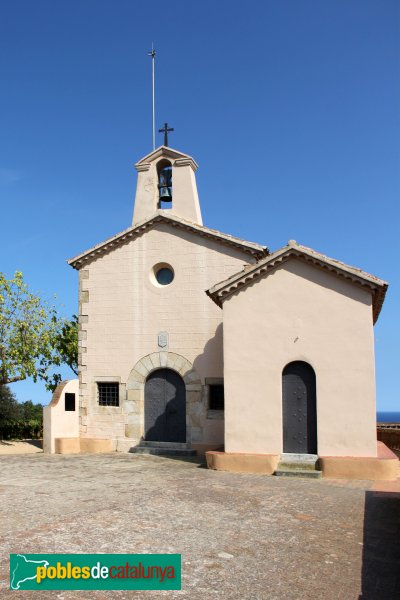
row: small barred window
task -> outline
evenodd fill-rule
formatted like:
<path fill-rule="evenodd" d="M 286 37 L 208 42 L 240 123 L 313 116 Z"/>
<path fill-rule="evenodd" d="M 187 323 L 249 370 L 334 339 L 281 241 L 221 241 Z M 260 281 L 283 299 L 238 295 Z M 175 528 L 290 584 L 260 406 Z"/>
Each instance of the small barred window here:
<path fill-rule="evenodd" d="M 98 402 L 100 406 L 119 406 L 119 384 L 112 382 L 98 382 Z"/>

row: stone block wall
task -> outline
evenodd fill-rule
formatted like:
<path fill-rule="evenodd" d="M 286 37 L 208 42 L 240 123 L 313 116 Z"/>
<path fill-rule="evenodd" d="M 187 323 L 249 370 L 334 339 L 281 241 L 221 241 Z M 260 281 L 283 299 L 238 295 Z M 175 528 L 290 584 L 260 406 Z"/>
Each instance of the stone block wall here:
<path fill-rule="evenodd" d="M 188 436 L 192 441 L 223 443 L 223 422 L 207 419 L 207 406 L 203 386 L 207 377 L 223 378 L 222 327 L 222 312 L 204 293 L 210 286 L 240 270 L 244 264 L 255 261 L 246 252 L 177 228 L 165 223 L 159 223 L 153 229 L 83 266 L 79 274 L 79 330 L 80 436 L 136 440 L 143 433 L 144 403 L 143 389 L 145 378 L 152 370 L 166 366 L 180 373 L 186 369 L 184 378 L 187 391 Z M 99 407 L 97 399 L 97 381 L 118 381 L 120 407 Z M 174 272 L 174 281 L 168 286 L 154 286 L 151 269 L 158 263 L 170 264 Z M 161 349 L 158 345 L 159 332 L 167 332 L 167 346 Z"/>

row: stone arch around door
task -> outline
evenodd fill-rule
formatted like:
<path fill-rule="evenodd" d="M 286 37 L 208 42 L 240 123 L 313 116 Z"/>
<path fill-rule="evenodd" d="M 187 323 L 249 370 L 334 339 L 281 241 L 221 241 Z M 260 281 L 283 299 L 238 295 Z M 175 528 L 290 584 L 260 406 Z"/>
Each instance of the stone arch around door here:
<path fill-rule="evenodd" d="M 140 359 L 133 368 L 127 380 L 127 398 L 124 404 L 124 412 L 126 417 L 125 432 L 126 437 L 139 441 L 144 438 L 144 393 L 146 380 L 153 371 L 165 368 L 170 369 L 178 373 L 184 381 L 186 392 L 186 440 L 189 445 L 193 441 L 202 441 L 202 413 L 206 411 L 202 401 L 202 387 L 200 377 L 189 361 L 184 357 L 175 353 L 162 351 L 152 353 Z"/>
<path fill-rule="evenodd" d="M 283 430 L 283 453 L 317 454 L 317 417 L 316 394 L 316 378 L 315 371 L 309 363 L 302 361 L 294 361 L 287 364 L 282 371 L 282 408 Z"/>

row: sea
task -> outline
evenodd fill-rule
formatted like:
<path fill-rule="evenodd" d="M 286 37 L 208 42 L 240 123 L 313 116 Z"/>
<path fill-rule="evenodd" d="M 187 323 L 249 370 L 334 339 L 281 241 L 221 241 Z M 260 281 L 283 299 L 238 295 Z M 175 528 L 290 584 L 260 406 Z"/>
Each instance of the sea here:
<path fill-rule="evenodd" d="M 380 423 L 400 423 L 400 412 L 386 411 L 378 411 L 377 414 L 377 422 Z"/>

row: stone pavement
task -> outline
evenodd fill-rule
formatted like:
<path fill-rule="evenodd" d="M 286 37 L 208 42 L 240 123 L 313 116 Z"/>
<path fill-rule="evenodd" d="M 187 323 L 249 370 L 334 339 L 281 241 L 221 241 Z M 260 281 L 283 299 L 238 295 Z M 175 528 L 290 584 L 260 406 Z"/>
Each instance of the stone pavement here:
<path fill-rule="evenodd" d="M 208 471 L 195 461 L 127 454 L 87 455 L 33 455 L 0 456 L 0 483 L 1 505 L 0 536 L 1 553 L 0 572 L 0 597 L 4 599 L 65 600 L 151 599 L 224 600 L 388 600 L 400 597 L 400 487 L 399 482 L 359 482 L 292 479 Z M 182 553 L 183 591 L 167 592 L 116 591 L 110 592 L 21 592 L 9 590 L 9 553 Z"/>

